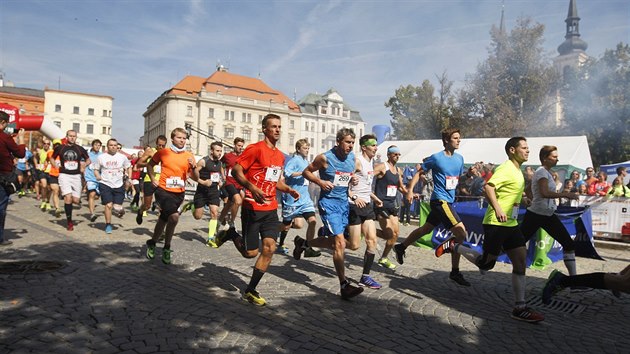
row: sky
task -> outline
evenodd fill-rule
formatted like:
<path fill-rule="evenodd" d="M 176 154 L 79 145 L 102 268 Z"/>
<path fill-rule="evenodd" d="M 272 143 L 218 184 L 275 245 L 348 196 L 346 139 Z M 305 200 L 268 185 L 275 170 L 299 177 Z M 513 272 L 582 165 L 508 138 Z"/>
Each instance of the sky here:
<path fill-rule="evenodd" d="M 436 85 L 436 76 L 445 72 L 456 88 L 463 86 L 466 75 L 474 73 L 478 64 L 487 59 L 491 26 L 500 24 L 502 0 L 312 1 L 302 0 L 288 1 L 114 0 L 103 1 L 81 0 L 0 0 L 0 71 L 17 87 L 59 89 L 114 97 L 112 135 L 127 146 L 137 144 L 144 127 L 143 114 L 150 103 L 188 74 L 207 78 L 215 71 L 218 61 L 236 74 L 260 78 L 271 87 L 299 100 L 309 93 L 323 93 L 334 87 L 349 105 L 359 111 L 369 131 L 374 124 L 390 124 L 390 114 L 384 104 L 400 86 L 420 85 L 426 78 Z M 587 54 L 598 57 L 621 42 L 630 43 L 630 0 L 576 0 L 580 18 L 580 33 L 588 45 Z M 549 58 L 559 55 L 556 50 L 564 39 L 569 0 L 504 0 L 505 27 L 512 29 L 518 18 L 526 16 L 545 25 L 544 46 Z"/>

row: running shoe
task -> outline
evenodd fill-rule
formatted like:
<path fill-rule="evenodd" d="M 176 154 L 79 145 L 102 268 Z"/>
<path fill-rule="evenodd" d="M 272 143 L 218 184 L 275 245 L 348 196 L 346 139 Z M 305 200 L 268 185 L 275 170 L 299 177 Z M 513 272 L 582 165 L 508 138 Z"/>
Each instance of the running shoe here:
<path fill-rule="evenodd" d="M 360 280 L 359 282 L 359 286 L 364 287 L 366 287 L 372 289 L 381 289 L 382 287 L 383 286 L 368 275 L 363 275 Z"/>
<path fill-rule="evenodd" d="M 453 238 L 449 238 L 443 242 L 435 249 L 435 253 L 436 257 L 440 257 L 444 254 L 453 252 L 453 249 L 455 245 L 455 239 Z"/>
<path fill-rule="evenodd" d="M 172 251 L 173 250 L 164 248 L 162 252 L 162 262 L 167 265 L 171 264 L 171 255 Z"/>
<path fill-rule="evenodd" d="M 91 222 L 97 221 L 96 220 L 98 216 L 99 215 L 93 214 L 91 214 L 90 219 Z"/>
<path fill-rule="evenodd" d="M 405 254 L 406 250 L 405 251 L 404 245 L 399 243 L 400 244 L 396 244 L 393 249 L 395 254 L 396 261 L 401 265 L 403 265 L 404 261 Z"/>
<path fill-rule="evenodd" d="M 216 238 L 213 236 L 208 238 L 206 244 L 209 247 L 214 248 L 218 248 L 218 246 Z"/>
<path fill-rule="evenodd" d="M 449 274 L 449 278 L 455 282 L 459 285 L 468 287 L 472 285 L 466 280 L 461 272 L 458 272 L 454 274 L 452 273 Z"/>
<path fill-rule="evenodd" d="M 389 260 L 388 258 L 381 258 L 380 260 L 379 258 L 378 264 L 383 267 L 393 270 L 396 268 L 396 265 Z"/>
<path fill-rule="evenodd" d="M 305 240 L 299 236 L 294 237 L 294 245 L 293 256 L 295 260 L 300 260 L 301 257 L 304 250 L 303 246 L 305 242 Z"/>
<path fill-rule="evenodd" d="M 124 209 L 120 208 L 122 209 L 113 209 L 112 212 L 113 215 L 119 218 L 121 218 L 123 217 L 125 213 Z"/>
<path fill-rule="evenodd" d="M 61 215 L 62 211 L 58 208 L 57 207 L 55 211 L 55 215 L 57 218 L 61 217 Z"/>
<path fill-rule="evenodd" d="M 313 247 L 308 247 L 304 252 L 304 257 L 317 257 L 321 256 L 321 252 L 312 248 Z"/>
<path fill-rule="evenodd" d="M 4 240 L 0 242 L 0 246 L 8 246 L 14 243 L 10 240 Z"/>
<path fill-rule="evenodd" d="M 137 205 L 133 204 L 132 203 L 131 208 L 132 212 L 136 212 L 140 209 L 139 208 Z"/>
<path fill-rule="evenodd" d="M 156 210 L 157 206 L 158 205 L 154 202 L 153 202 L 151 207 L 151 211 L 155 212 L 154 211 Z"/>
<path fill-rule="evenodd" d="M 142 209 L 139 209 L 136 216 L 136 221 L 138 225 L 141 225 L 143 221 L 143 214 Z"/>
<path fill-rule="evenodd" d="M 111 224 L 107 224 L 105 228 L 105 233 L 107 234 L 111 234 L 113 230 L 113 228 Z"/>
<path fill-rule="evenodd" d="M 69 231 L 73 231 L 74 227 L 73 223 L 70 219 L 68 222 L 67 220 L 67 230 Z"/>
<path fill-rule="evenodd" d="M 191 201 L 182 206 L 180 214 L 182 214 L 190 210 L 193 210 L 194 208 L 194 203 L 195 202 Z"/>
<path fill-rule="evenodd" d="M 542 302 L 547 305 L 551 302 L 551 298 L 560 291 L 564 288 L 560 283 L 566 276 L 557 270 L 553 270 L 550 274 L 542 290 Z"/>
<path fill-rule="evenodd" d="M 264 306 L 266 305 L 266 301 L 257 291 L 253 290 L 247 290 L 242 294 L 242 299 L 257 306 Z"/>
<path fill-rule="evenodd" d="M 146 245 L 147 245 L 146 256 L 147 258 L 151 260 L 154 259 L 155 254 L 155 250 L 156 246 L 152 241 L 153 240 L 147 240 Z"/>
<path fill-rule="evenodd" d="M 539 313 L 528 307 L 522 308 L 514 308 L 511 315 L 513 319 L 519 320 L 531 323 L 535 323 L 543 321 L 545 318 L 543 314 Z"/>
<path fill-rule="evenodd" d="M 346 281 L 347 282 L 344 287 L 343 285 L 340 292 L 341 294 L 342 299 L 347 300 L 356 296 L 362 293 L 364 288 L 355 286 Z"/>
<path fill-rule="evenodd" d="M 284 246 L 280 246 L 277 248 L 277 252 L 284 255 L 289 255 L 289 249 L 288 247 L 283 245 Z"/>
<path fill-rule="evenodd" d="M 50 203 L 46 203 L 45 210 L 45 211 L 49 211 L 52 210 L 52 207 Z"/>
<path fill-rule="evenodd" d="M 235 227 L 232 226 L 226 230 L 220 230 L 216 237 L 216 242 L 217 248 L 222 246 L 226 241 L 231 240 L 232 240 L 238 236 L 238 231 L 237 233 Z"/>
<path fill-rule="evenodd" d="M 46 207 L 46 203 L 45 201 L 41 203 L 40 208 L 42 211 L 45 211 Z"/>

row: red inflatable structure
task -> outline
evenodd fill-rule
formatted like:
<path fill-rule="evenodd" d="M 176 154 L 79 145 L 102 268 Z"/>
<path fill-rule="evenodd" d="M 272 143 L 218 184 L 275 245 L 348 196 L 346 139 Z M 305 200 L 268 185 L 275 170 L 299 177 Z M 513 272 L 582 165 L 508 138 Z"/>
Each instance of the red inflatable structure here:
<path fill-rule="evenodd" d="M 12 129 L 16 132 L 20 129 L 24 129 L 27 131 L 39 131 L 44 135 L 51 139 L 60 139 L 65 137 L 65 135 L 59 127 L 42 115 L 20 115 L 18 108 L 8 104 L 0 103 L 0 111 L 4 111 L 10 116 L 8 129 Z"/>

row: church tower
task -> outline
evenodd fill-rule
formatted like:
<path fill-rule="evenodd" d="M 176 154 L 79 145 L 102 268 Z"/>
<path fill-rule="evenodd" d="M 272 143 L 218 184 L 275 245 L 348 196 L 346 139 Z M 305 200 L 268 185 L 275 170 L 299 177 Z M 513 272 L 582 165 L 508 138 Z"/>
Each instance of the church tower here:
<path fill-rule="evenodd" d="M 554 59 L 554 65 L 563 76 L 568 68 L 574 69 L 584 64 L 588 58 L 588 56 L 585 52 L 588 46 L 586 42 L 580 38 L 579 25 L 580 17 L 578 16 L 576 0 L 570 0 L 567 18 L 565 19 L 566 29 L 565 41 L 557 48 L 559 56 Z"/>

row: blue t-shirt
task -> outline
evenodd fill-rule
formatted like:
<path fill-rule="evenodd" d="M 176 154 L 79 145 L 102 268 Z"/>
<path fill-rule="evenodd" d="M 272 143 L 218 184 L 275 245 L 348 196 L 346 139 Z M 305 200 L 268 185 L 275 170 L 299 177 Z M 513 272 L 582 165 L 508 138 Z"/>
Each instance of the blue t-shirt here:
<path fill-rule="evenodd" d="M 320 199 L 338 199 L 347 203 L 348 194 L 347 190 L 349 185 L 351 176 L 355 169 L 355 157 L 353 151 L 342 160 L 340 160 L 334 152 L 335 146 L 334 148 L 324 153 L 328 163 L 327 169 L 320 169 L 319 172 L 320 178 L 325 181 L 330 181 L 335 185 L 333 189 L 329 191 L 321 190 L 320 195 Z"/>
<path fill-rule="evenodd" d="M 431 196 L 431 200 L 443 200 L 453 204 L 455 197 L 455 192 L 459 181 L 459 177 L 464 173 L 464 161 L 462 155 L 455 153 L 451 156 L 447 156 L 444 151 L 441 151 L 432 155 L 423 161 L 422 166 L 422 170 L 427 171 L 432 170 L 434 186 L 433 192 Z"/>
<path fill-rule="evenodd" d="M 30 150 L 26 150 L 25 157 L 21 158 L 18 159 L 17 162 L 16 168 L 22 171 L 26 171 L 26 161 L 30 161 L 30 160 L 33 156 L 32 152 Z"/>
<path fill-rule="evenodd" d="M 89 157 L 91 164 L 86 167 L 84 173 L 84 177 L 86 181 L 97 182 L 95 175 L 94 176 L 93 165 L 97 162 L 98 156 L 102 153 L 101 151 L 97 152 L 94 152 L 91 148 L 88 152 Z"/>
<path fill-rule="evenodd" d="M 297 206 L 312 203 L 308 189 L 309 181 L 301 175 L 295 177 L 291 177 L 292 173 L 298 172 L 302 173 L 308 165 L 308 161 L 299 155 L 296 155 L 286 161 L 284 169 L 285 183 L 299 193 L 301 197 L 297 201 L 288 193 L 282 193 L 282 198 L 283 206 Z"/>

